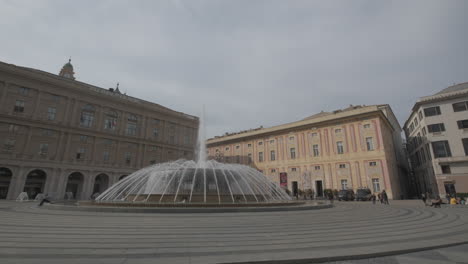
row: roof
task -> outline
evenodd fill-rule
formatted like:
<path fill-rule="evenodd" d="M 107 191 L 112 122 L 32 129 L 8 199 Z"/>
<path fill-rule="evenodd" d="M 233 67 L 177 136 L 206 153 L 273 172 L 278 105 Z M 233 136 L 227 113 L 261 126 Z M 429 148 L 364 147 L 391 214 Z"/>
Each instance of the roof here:
<path fill-rule="evenodd" d="M 412 108 L 412 111 L 408 118 L 404 124 L 405 128 L 409 122 L 413 117 L 413 116 L 422 104 L 423 105 L 429 103 L 447 100 L 451 99 L 468 94 L 468 82 L 457 84 L 448 87 L 432 95 L 428 96 L 420 97 L 416 102 Z"/>
<path fill-rule="evenodd" d="M 13 70 L 13 71 L 18 69 L 22 71 L 26 71 L 35 74 L 40 74 L 31 76 L 37 79 L 41 79 L 49 81 L 53 80 L 61 82 L 61 85 L 65 85 L 67 87 L 78 87 L 82 89 L 86 89 L 88 91 L 93 91 L 103 95 L 112 95 L 111 99 L 112 98 L 127 100 L 127 101 L 140 104 L 140 105 L 148 107 L 155 108 L 164 113 L 179 117 L 185 118 L 193 120 L 198 120 L 198 117 L 181 112 L 179 112 L 163 106 L 159 104 L 148 101 L 123 94 L 112 92 L 107 89 L 96 86 L 73 79 L 66 78 L 58 75 L 37 69 L 11 64 L 0 61 L 0 70 L 4 67 L 4 69 Z"/>
<path fill-rule="evenodd" d="M 452 92 L 461 91 L 467 89 L 468 89 L 468 82 L 466 82 L 464 83 L 457 84 L 446 88 L 435 94 L 436 95 L 444 94 Z"/>
<path fill-rule="evenodd" d="M 244 131 L 237 133 L 233 133 L 222 136 L 218 136 L 207 140 L 207 144 L 218 144 L 226 141 L 237 140 L 248 137 L 258 136 L 264 134 L 271 133 L 275 133 L 286 130 L 300 128 L 306 126 L 310 126 L 319 125 L 324 122 L 336 121 L 347 118 L 360 115 L 379 112 L 383 114 L 385 118 L 393 129 L 399 129 L 392 126 L 387 115 L 392 113 L 384 113 L 381 108 L 390 108 L 389 105 L 384 104 L 382 105 L 369 105 L 371 106 L 359 105 L 355 106 L 351 105 L 347 108 L 336 110 L 332 112 L 321 112 L 301 120 L 267 128 L 260 128 Z"/>

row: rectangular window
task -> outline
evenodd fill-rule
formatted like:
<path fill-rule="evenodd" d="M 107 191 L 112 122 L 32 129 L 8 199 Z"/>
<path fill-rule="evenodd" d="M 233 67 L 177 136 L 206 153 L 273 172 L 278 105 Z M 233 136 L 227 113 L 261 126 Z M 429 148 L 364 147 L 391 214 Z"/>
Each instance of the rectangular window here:
<path fill-rule="evenodd" d="M 259 152 L 258 154 L 258 158 L 259 162 L 263 162 L 263 152 Z"/>
<path fill-rule="evenodd" d="M 127 125 L 127 129 L 126 134 L 131 136 L 135 136 L 136 135 L 137 127 L 136 123 L 132 122 L 128 122 Z"/>
<path fill-rule="evenodd" d="M 113 116 L 106 116 L 105 120 L 104 121 L 104 129 L 113 130 L 115 130 L 117 121 L 117 118 Z"/>
<path fill-rule="evenodd" d="M 84 143 L 86 143 L 88 139 L 88 136 L 84 135 L 80 135 L 80 141 Z"/>
<path fill-rule="evenodd" d="M 41 134 L 44 136 L 49 136 L 47 137 L 54 136 L 54 134 L 55 134 L 53 130 L 48 129 L 44 129 L 40 132 L 42 132 Z"/>
<path fill-rule="evenodd" d="M 80 125 L 87 128 L 92 127 L 94 118 L 94 113 L 90 112 L 87 112 L 85 111 L 81 113 L 80 121 Z"/>
<path fill-rule="evenodd" d="M 313 144 L 313 156 L 317 157 L 317 155 L 318 157 L 320 153 L 319 152 L 319 145 L 315 144 L 314 146 Z"/>
<path fill-rule="evenodd" d="M 24 101 L 22 100 L 16 100 L 14 108 L 14 112 L 21 113 L 25 112 L 24 111 Z"/>
<path fill-rule="evenodd" d="M 316 170 L 320 170 L 321 167 L 319 166 L 314 166 L 315 171 Z"/>
<path fill-rule="evenodd" d="M 9 127 L 9 132 L 11 133 L 15 133 L 19 131 L 19 127 L 18 125 L 10 124 Z"/>
<path fill-rule="evenodd" d="M 373 162 L 369 162 L 369 166 L 376 166 L 376 162 L 375 161 Z"/>
<path fill-rule="evenodd" d="M 426 108 L 424 110 L 424 115 L 427 117 L 432 116 L 439 115 L 441 114 L 440 107 L 438 106 L 434 107 L 432 107 Z"/>
<path fill-rule="evenodd" d="M 259 144 L 257 145 L 263 145 L 263 142 L 261 141 L 257 143 Z"/>
<path fill-rule="evenodd" d="M 48 152 L 48 144 L 40 144 L 39 147 L 39 154 L 42 155 L 46 155 Z"/>
<path fill-rule="evenodd" d="M 371 128 L 370 127 L 370 124 L 364 124 L 364 126 L 363 127 L 367 129 Z"/>
<path fill-rule="evenodd" d="M 445 131 L 445 127 L 443 123 L 437 123 L 439 124 L 435 124 L 429 125 L 427 126 L 429 134 L 430 133 L 434 133 L 441 132 Z"/>
<path fill-rule="evenodd" d="M 276 171 L 276 169 L 271 169 L 271 173 L 275 173 Z"/>
<path fill-rule="evenodd" d="M 252 154 L 250 153 L 248 153 L 248 162 L 249 164 L 252 163 Z"/>
<path fill-rule="evenodd" d="M 467 129 L 468 127 L 468 119 L 466 120 L 461 120 L 457 121 L 458 127 L 460 129 Z"/>
<path fill-rule="evenodd" d="M 125 152 L 124 155 L 125 163 L 126 165 L 130 165 L 131 164 L 131 160 L 132 156 L 130 152 Z"/>
<path fill-rule="evenodd" d="M 319 135 L 315 132 L 310 135 L 313 137 L 317 137 Z"/>
<path fill-rule="evenodd" d="M 342 141 L 338 141 L 337 143 L 336 141 L 337 146 L 337 150 L 338 154 L 343 154 L 344 152 L 343 146 L 343 142 Z"/>
<path fill-rule="evenodd" d="M 251 146 L 251 144 L 248 144 L 248 148 L 252 147 Z"/>
<path fill-rule="evenodd" d="M 79 148 L 78 149 L 76 155 L 76 159 L 79 160 L 85 159 L 84 158 L 85 152 L 85 148 L 81 147 Z"/>
<path fill-rule="evenodd" d="M 373 188 L 373 192 L 380 192 L 380 186 L 379 179 L 375 178 L 373 179 L 372 180 Z"/>
<path fill-rule="evenodd" d="M 296 155 L 295 148 L 290 148 L 290 153 L 291 159 L 295 159 L 296 157 Z"/>
<path fill-rule="evenodd" d="M 239 149 L 241 147 L 238 145 L 237 144 L 236 149 Z"/>
<path fill-rule="evenodd" d="M 229 147 L 226 147 L 225 150 L 228 151 L 229 151 Z"/>
<path fill-rule="evenodd" d="M 103 161 L 105 162 L 109 161 L 110 153 L 108 151 L 104 151 L 103 154 Z"/>
<path fill-rule="evenodd" d="M 416 126 L 418 126 L 418 121 L 417 116 L 414 120 L 415 127 Z"/>
<path fill-rule="evenodd" d="M 432 142 L 432 147 L 434 152 L 434 156 L 435 158 L 446 157 L 451 157 L 451 153 L 448 141 L 435 141 L 437 142 Z"/>
<path fill-rule="evenodd" d="M 335 129 L 335 133 L 337 133 L 337 134 L 342 132 L 342 130 L 340 129 Z"/>
<path fill-rule="evenodd" d="M 422 120 L 423 118 L 422 111 L 419 111 L 418 116 L 419 116 L 419 120 Z"/>
<path fill-rule="evenodd" d="M 19 90 L 20 94 L 24 95 L 28 95 L 30 90 L 29 88 L 24 87 L 20 87 Z"/>
<path fill-rule="evenodd" d="M 451 170 L 449 165 L 441 165 L 441 170 L 443 174 L 451 174 Z"/>
<path fill-rule="evenodd" d="M 451 106 L 453 106 L 454 113 L 455 112 L 465 111 L 468 110 L 468 101 L 463 102 L 455 103 Z"/>
<path fill-rule="evenodd" d="M 270 144 L 274 144 L 275 142 L 275 140 L 270 140 Z"/>
<path fill-rule="evenodd" d="M 275 155 L 275 151 L 273 149 L 270 153 L 270 159 L 271 161 L 275 161 L 276 157 Z"/>
<path fill-rule="evenodd" d="M 55 120 L 56 116 L 56 108 L 54 107 L 48 107 L 47 118 L 47 119 L 51 121 Z"/>
<path fill-rule="evenodd" d="M 297 168 L 291 168 L 292 173 L 293 172 L 296 172 L 297 170 Z"/>
<path fill-rule="evenodd" d="M 341 182 L 342 191 L 343 190 L 347 190 L 347 180 L 346 179 L 342 179 Z"/>
<path fill-rule="evenodd" d="M 465 155 L 468 156 L 468 138 L 463 138 L 462 140 L 463 148 L 464 146 Z"/>
<path fill-rule="evenodd" d="M 423 126 L 422 131 L 423 136 L 425 136 L 427 134 L 425 126 L 424 128 Z"/>
<path fill-rule="evenodd" d="M 153 136 L 157 138 L 159 136 L 159 132 L 158 128 L 154 128 L 153 131 Z"/>
<path fill-rule="evenodd" d="M 8 151 L 10 151 L 14 149 L 14 147 L 16 140 L 7 138 L 8 139 L 5 139 L 4 145 L 4 149 Z"/>
<path fill-rule="evenodd" d="M 294 139 L 294 137 L 292 136 L 288 138 L 290 139 L 288 140 L 293 141 Z"/>
<path fill-rule="evenodd" d="M 371 137 L 367 137 L 366 140 L 367 150 L 370 151 L 374 150 L 373 142 L 373 138 Z"/>
<path fill-rule="evenodd" d="M 346 168 L 346 164 L 339 164 L 339 168 L 342 169 L 342 168 Z"/>

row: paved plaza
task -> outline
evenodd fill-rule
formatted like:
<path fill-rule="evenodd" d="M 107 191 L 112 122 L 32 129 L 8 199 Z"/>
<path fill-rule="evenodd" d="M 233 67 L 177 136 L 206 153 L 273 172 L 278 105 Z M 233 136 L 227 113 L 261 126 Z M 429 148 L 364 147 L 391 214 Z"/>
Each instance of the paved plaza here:
<path fill-rule="evenodd" d="M 446 207 L 438 208 L 424 207 L 421 201 L 392 201 L 389 206 L 364 202 L 346 202 L 336 203 L 334 208 L 303 211 L 271 212 L 167 214 L 141 213 L 103 213 L 59 210 L 51 208 L 38 208 L 37 203 L 2 201 L 0 205 L 0 263 L 204 263 L 268 262 L 277 263 L 315 263 L 320 262 L 341 263 L 418 263 L 463 263 L 464 259 L 468 260 L 468 247 L 463 243 L 468 242 L 468 207 Z M 429 251 L 411 253 L 418 249 L 428 249 Z M 440 248 L 448 245 L 452 247 Z"/>

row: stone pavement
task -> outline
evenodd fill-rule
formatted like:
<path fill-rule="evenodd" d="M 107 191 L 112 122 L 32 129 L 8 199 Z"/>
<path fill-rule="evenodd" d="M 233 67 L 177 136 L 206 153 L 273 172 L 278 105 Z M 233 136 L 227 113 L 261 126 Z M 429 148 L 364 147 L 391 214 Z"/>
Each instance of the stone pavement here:
<path fill-rule="evenodd" d="M 313 263 L 331 261 L 342 261 L 337 263 L 369 263 L 375 257 L 399 254 L 398 258 L 408 256 L 403 254 L 420 249 L 434 249 L 428 252 L 451 252 L 436 248 L 445 245 L 454 245 L 468 242 L 468 207 L 440 208 L 424 207 L 420 201 L 391 201 L 391 205 L 373 205 L 367 202 L 347 202 L 337 203 L 335 208 L 305 211 L 281 212 L 208 213 L 181 214 L 114 213 L 50 210 L 35 207 L 37 203 L 2 201 L 0 205 L 0 263 L 171 263 L 228 263 L 251 262 L 278 263 Z M 349 258 L 371 258 L 366 260 L 343 261 Z M 394 257 L 383 257 L 391 263 L 396 263 Z M 464 256 L 462 251 L 453 254 L 458 257 Z"/>
<path fill-rule="evenodd" d="M 434 249 L 435 250 L 420 251 L 412 253 L 393 256 L 374 258 L 365 259 L 357 260 L 351 260 L 331 262 L 325 262 L 328 264 L 419 264 L 417 263 L 426 264 L 451 264 L 468 263 L 468 244 L 459 245 L 451 247 Z"/>

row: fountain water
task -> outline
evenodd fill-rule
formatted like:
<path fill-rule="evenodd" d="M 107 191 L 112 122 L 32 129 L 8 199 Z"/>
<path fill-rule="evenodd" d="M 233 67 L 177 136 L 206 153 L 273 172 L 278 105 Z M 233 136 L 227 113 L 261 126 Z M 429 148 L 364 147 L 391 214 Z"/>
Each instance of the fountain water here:
<path fill-rule="evenodd" d="M 163 203 L 228 204 L 251 203 L 279 203 L 289 201 L 291 198 L 277 185 L 268 180 L 262 173 L 248 166 L 237 164 L 225 164 L 212 160 L 207 161 L 206 154 L 204 116 L 204 110 L 200 120 L 197 147 L 197 161 L 180 160 L 153 165 L 137 171 L 115 184 L 96 198 L 96 202 L 104 203 L 109 202 L 136 202 Z"/>

